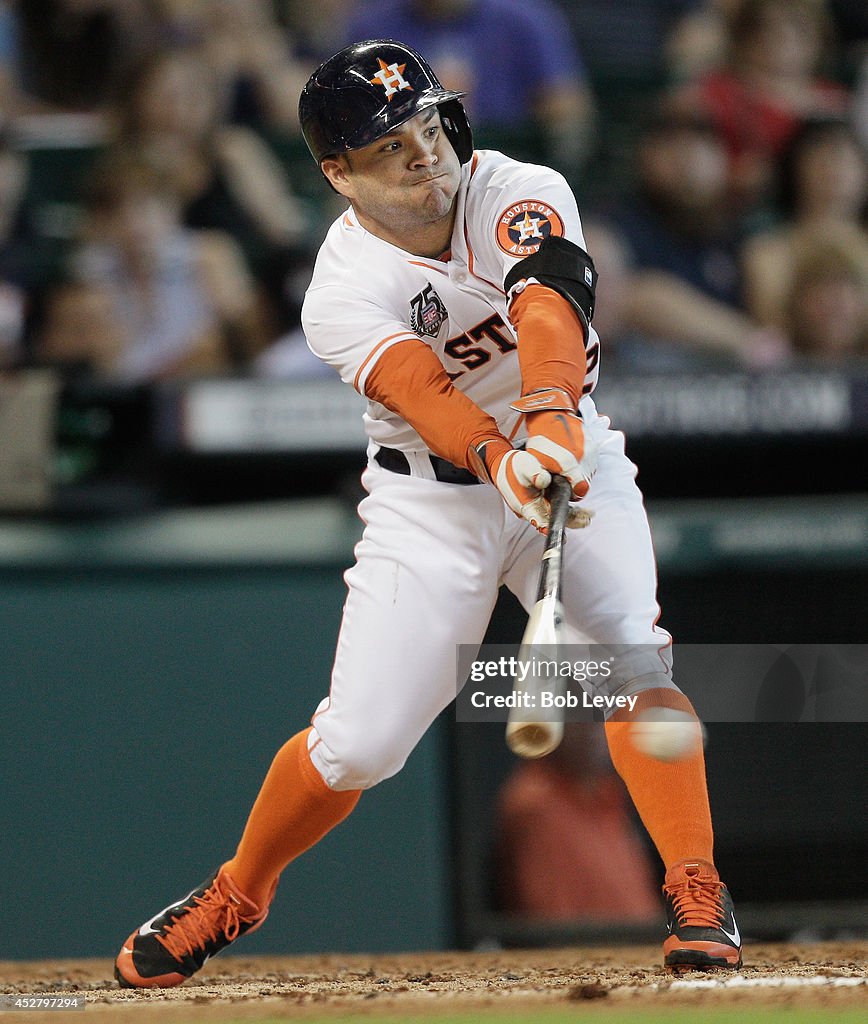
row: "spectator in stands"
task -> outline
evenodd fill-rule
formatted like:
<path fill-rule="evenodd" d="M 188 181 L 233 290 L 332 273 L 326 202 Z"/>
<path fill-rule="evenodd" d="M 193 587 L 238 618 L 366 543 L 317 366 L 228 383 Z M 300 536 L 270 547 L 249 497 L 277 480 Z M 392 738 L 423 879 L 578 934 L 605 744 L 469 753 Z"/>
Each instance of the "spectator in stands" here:
<path fill-rule="evenodd" d="M 843 80 L 851 82 L 858 72 L 859 67 L 868 52 L 868 6 L 864 0 L 827 0 L 830 16 L 834 24 L 837 53 L 837 62 L 841 65 Z"/>
<path fill-rule="evenodd" d="M 0 109 L 6 116 L 15 115 L 18 111 L 19 103 L 18 88 L 19 48 L 17 16 L 13 8 L 13 0 L 0 0 Z"/>
<path fill-rule="evenodd" d="M 23 111 L 37 113 L 66 112 L 100 112 L 110 100 L 112 92 L 133 62 L 145 51 L 152 40 L 146 0 L 26 0 L 13 7 L 16 20 L 18 85 Z"/>
<path fill-rule="evenodd" d="M 630 254 L 625 239 L 603 222 L 590 217 L 584 217 L 582 225 L 586 248 L 593 260 L 599 277 L 597 285 L 594 313 L 594 327 L 605 343 L 607 363 L 610 356 L 618 358 L 621 341 L 630 334 L 628 319 L 628 299 L 632 269 Z"/>
<path fill-rule="evenodd" d="M 511 153 L 521 146 L 516 134 L 542 129 L 544 152 L 533 154 L 548 160 L 569 176 L 588 154 L 594 105 L 581 62 L 562 13 L 548 0 L 371 0 L 360 5 L 358 14 L 349 21 L 347 41 L 390 37 L 399 39 L 418 49 L 437 70 L 444 87 L 467 92 L 465 104 L 478 137 L 499 144 L 505 131 L 510 132 Z"/>
<path fill-rule="evenodd" d="M 498 795 L 495 858 L 500 908 L 508 913 L 551 922 L 587 920 L 626 923 L 656 923 L 661 915 L 660 902 L 650 860 L 631 819 L 627 797 L 609 759 L 602 725 L 588 722 L 567 724 L 561 745 L 543 760 L 522 762 L 509 777 Z"/>
<path fill-rule="evenodd" d="M 301 67 L 294 61 L 284 32 L 275 19 L 273 3 L 267 0 L 161 0 L 157 5 L 162 37 L 171 44 L 195 47 L 210 67 L 215 77 L 219 93 L 227 97 L 228 120 L 264 131 L 290 135 L 298 131 L 297 98 L 309 74 L 308 66 Z M 320 19 L 323 13 L 317 4 L 316 13 Z"/>
<path fill-rule="evenodd" d="M 683 87 L 673 100 L 685 111 L 705 111 L 726 143 L 734 197 L 747 207 L 764 197 L 772 179 L 774 163 L 802 122 L 812 117 L 842 114 L 850 102 L 845 88 L 818 76 L 817 71 L 829 30 L 822 4 L 814 0 L 744 0 L 736 7 L 730 25 L 728 64 Z"/>
<path fill-rule="evenodd" d="M 863 146 L 868 150 L 868 49 L 861 63 L 856 81 L 853 105 L 853 120 L 854 128 Z"/>
<path fill-rule="evenodd" d="M 868 245 L 856 246 L 852 236 L 835 241 L 829 238 L 804 250 L 795 257 L 786 310 L 787 326 L 798 354 L 828 364 L 843 364 L 855 358 L 865 359 L 868 355 Z"/>
<path fill-rule="evenodd" d="M 744 253 L 746 297 L 749 310 L 762 325 L 783 327 L 789 318 L 788 306 L 797 263 L 803 254 L 830 244 L 834 252 L 842 246 L 858 261 L 860 252 L 868 252 L 868 232 L 864 223 L 868 208 L 868 157 L 848 123 L 837 119 L 808 122 L 792 141 L 780 164 L 779 173 L 779 210 L 782 220 L 776 227 L 755 236 L 746 243 Z"/>
<path fill-rule="evenodd" d="M 645 319 L 644 311 L 634 302 L 634 281 L 637 276 L 627 241 L 612 224 L 592 216 L 583 219 L 583 232 L 587 250 L 593 258 L 599 277 L 596 294 L 594 325 L 603 342 L 603 356 L 607 368 L 631 372 L 676 372 L 719 367 L 720 358 L 713 353 L 708 354 L 682 341 L 653 336 L 643 331 L 639 326 Z M 641 272 L 638 276 L 639 294 L 643 293 Z"/>
<path fill-rule="evenodd" d="M 258 355 L 251 369 L 256 376 L 275 379 L 294 380 L 330 379 L 335 381 L 339 380 L 335 370 L 313 354 L 308 346 L 303 330 L 298 327 L 277 340 Z"/>
<path fill-rule="evenodd" d="M 592 78 L 604 85 L 614 79 L 619 82 L 637 82 L 645 87 L 661 84 L 668 72 L 667 40 L 682 20 L 702 6 L 702 0 L 605 0 L 569 0 L 561 4 L 571 26 L 574 38 L 580 40 L 582 57 Z"/>
<path fill-rule="evenodd" d="M 716 71 L 726 63 L 729 45 L 730 24 L 743 0 L 697 0 L 672 27 L 665 46 L 668 67 L 673 82 L 690 81 L 708 73 Z"/>
<path fill-rule="evenodd" d="M 140 66 L 124 91 L 118 114 L 117 145 L 137 154 L 167 176 L 181 200 L 183 221 L 190 228 L 218 229 L 231 235 L 239 244 L 262 289 L 278 331 L 289 328 L 297 321 L 297 310 L 288 307 L 284 284 L 297 265 L 307 259 L 309 225 L 303 208 L 291 190 L 289 181 L 276 157 L 259 136 L 246 126 L 225 124 L 221 93 L 211 70 L 196 53 L 184 49 L 159 52 Z"/>
<path fill-rule="evenodd" d="M 292 51 L 297 58 L 311 69 L 324 61 L 344 45 L 349 37 L 349 23 L 359 7 L 359 0 L 318 0 L 315 5 L 308 0 L 278 0 L 278 10 L 280 21 L 288 37 Z"/>
<path fill-rule="evenodd" d="M 726 60 L 730 24 L 743 0 L 696 0 L 684 16 L 674 27 L 667 45 L 669 64 L 676 78 L 688 79 L 720 67 Z M 864 0 L 813 0 L 820 12 L 825 27 L 831 26 L 835 49 L 826 62 L 834 72 L 834 77 L 849 82 L 855 77 L 868 41 L 868 6 Z"/>
<path fill-rule="evenodd" d="M 59 289 L 50 302 L 38 351 L 44 360 L 73 364 L 84 363 L 99 375 L 128 383 L 231 370 L 243 365 L 260 346 L 251 281 L 233 241 L 219 233 L 187 230 L 180 224 L 180 205 L 167 180 L 137 161 L 114 156 L 97 171 L 89 198 L 83 243 L 73 258 L 71 283 Z"/>
<path fill-rule="evenodd" d="M 775 365 L 787 356 L 786 338 L 778 332 L 762 331 L 742 309 L 738 227 L 728 203 L 726 152 L 712 125 L 701 119 L 664 112 L 646 131 L 637 153 L 637 198 L 613 212 L 613 224 L 626 244 L 632 269 L 628 316 L 632 328 L 644 336 L 679 344 L 700 353 L 716 353 L 752 366 Z"/>
<path fill-rule="evenodd" d="M 0 132 L 0 369 L 13 365 L 22 359 L 25 328 L 28 311 L 28 296 L 27 253 L 19 236 L 21 206 L 27 183 L 28 171 L 26 157 L 12 146 L 6 133 Z"/>

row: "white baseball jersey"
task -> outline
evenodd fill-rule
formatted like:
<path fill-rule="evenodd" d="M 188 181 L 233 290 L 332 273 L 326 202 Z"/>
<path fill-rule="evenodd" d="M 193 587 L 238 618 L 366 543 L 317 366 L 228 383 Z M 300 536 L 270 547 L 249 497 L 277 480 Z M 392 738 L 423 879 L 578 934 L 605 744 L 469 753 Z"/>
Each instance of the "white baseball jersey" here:
<path fill-rule="evenodd" d="M 369 401 L 365 417 L 372 457 L 378 444 L 406 452 L 410 475 L 393 472 L 371 459 L 361 479 L 367 493 L 358 510 L 366 526 L 352 567 L 344 574 L 348 589 L 329 693 L 314 714 L 308 741 L 311 760 L 328 785 L 337 790 L 367 788 L 397 772 L 436 716 L 457 695 L 456 646 L 481 642 L 502 584 L 510 588 L 528 610 L 535 601 L 543 538 L 526 520 L 516 517 L 490 483 L 442 483 L 435 478 L 424 442 L 408 423 L 378 403 Z M 509 324 L 505 274 L 553 233 L 584 246 L 577 205 L 565 180 L 554 171 L 483 150 L 463 167 L 450 250 L 441 259 L 419 258 L 362 229 L 351 209 L 333 224 L 322 246 L 303 308 L 303 325 L 312 351 L 337 369 L 344 380 L 364 394 L 368 376 L 383 352 L 407 339 L 420 339 L 436 353 L 456 387 L 491 415 L 508 438 L 521 438 L 521 419 L 508 405 L 522 393 L 515 332 Z M 596 412 L 591 396 L 598 372 L 598 338 L 592 329 L 587 345 L 587 373 L 581 405 L 585 430 L 598 447 L 598 468 L 584 503 L 596 513 L 589 527 L 573 532 L 565 548 L 562 596 L 567 641 L 648 645 L 665 651 L 671 638 L 657 626 L 655 566 L 643 504 L 621 436 Z M 637 688 L 673 687 L 666 657 L 653 657 Z"/>
<path fill-rule="evenodd" d="M 420 338 L 436 353 L 456 387 L 495 419 L 502 433 L 509 438 L 521 438 L 521 416 L 508 407 L 521 393 L 516 336 L 508 316 L 508 300 L 502 282 L 515 263 L 534 252 L 548 235 L 562 236 L 585 248 L 576 200 L 563 177 L 549 168 L 518 162 L 495 151 L 477 151 L 471 161 L 463 166 L 450 249 L 441 260 L 413 255 L 363 229 L 351 209 L 332 225 L 320 251 L 302 311 L 302 322 L 311 351 L 337 369 L 343 380 L 364 394 L 367 377 L 385 350 L 408 339 Z M 426 445 L 411 426 L 379 403 L 369 402 L 365 418 L 368 436 L 378 444 L 407 451 L 425 450 Z M 599 342 L 593 329 L 587 345 L 588 367 L 583 394 L 592 392 L 598 376 Z"/>

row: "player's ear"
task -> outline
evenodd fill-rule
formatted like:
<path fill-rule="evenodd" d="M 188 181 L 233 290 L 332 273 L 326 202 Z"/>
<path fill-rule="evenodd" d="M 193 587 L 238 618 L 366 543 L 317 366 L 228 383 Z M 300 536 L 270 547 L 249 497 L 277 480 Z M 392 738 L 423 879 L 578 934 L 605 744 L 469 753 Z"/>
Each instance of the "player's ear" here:
<path fill-rule="evenodd" d="M 352 198 L 352 189 L 348 174 L 350 169 L 349 164 L 345 157 L 341 154 L 334 157 L 327 157 L 321 161 L 321 171 L 335 190 L 348 198 Z"/>

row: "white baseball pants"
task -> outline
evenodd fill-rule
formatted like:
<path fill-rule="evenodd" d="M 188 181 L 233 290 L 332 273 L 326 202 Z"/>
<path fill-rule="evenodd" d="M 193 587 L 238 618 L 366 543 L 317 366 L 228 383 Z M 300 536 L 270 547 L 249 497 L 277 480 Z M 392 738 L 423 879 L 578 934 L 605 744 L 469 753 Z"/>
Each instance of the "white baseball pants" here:
<path fill-rule="evenodd" d="M 335 790 L 366 789 L 397 773 L 434 719 L 456 696 L 457 645 L 480 645 L 502 584 L 506 584 L 528 611 L 535 600 L 544 537 L 510 511 L 493 485 L 464 486 L 397 474 L 371 463 L 361 478 L 368 493 L 358 508 L 366 527 L 356 550 L 356 564 L 344 574 L 348 587 L 329 694 L 316 710 L 309 739 L 310 758 L 328 785 Z M 584 421 L 601 444 L 598 469 L 583 503 L 596 514 L 588 528 L 569 531 L 565 547 L 562 595 L 569 642 L 651 645 L 663 651 L 671 637 L 657 626 L 656 569 L 642 497 L 635 483 L 636 469 L 624 453 L 624 435 L 608 428 L 608 419 L 594 415 Z M 643 685 L 673 687 L 668 669 Z"/>

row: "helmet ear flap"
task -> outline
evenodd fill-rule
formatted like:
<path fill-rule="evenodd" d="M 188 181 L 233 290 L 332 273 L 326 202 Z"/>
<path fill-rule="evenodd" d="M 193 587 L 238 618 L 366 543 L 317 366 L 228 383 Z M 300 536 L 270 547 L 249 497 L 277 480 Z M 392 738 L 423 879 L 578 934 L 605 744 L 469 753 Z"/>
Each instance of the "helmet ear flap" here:
<path fill-rule="evenodd" d="M 445 132 L 457 154 L 460 163 L 464 164 L 471 159 L 473 152 L 473 144 L 472 133 L 467 115 L 463 105 L 459 99 L 447 101 L 438 105 L 442 123 Z"/>

